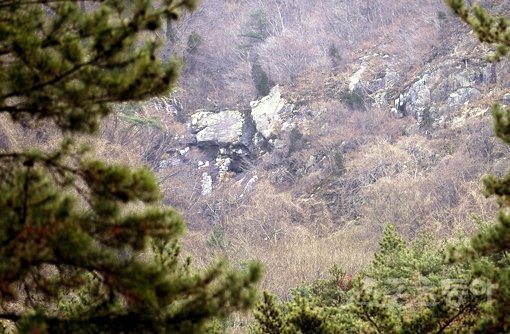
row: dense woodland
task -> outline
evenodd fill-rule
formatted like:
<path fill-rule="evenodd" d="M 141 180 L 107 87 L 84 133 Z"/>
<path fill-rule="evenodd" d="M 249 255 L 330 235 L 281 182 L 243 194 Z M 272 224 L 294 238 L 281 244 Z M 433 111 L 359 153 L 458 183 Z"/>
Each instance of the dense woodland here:
<path fill-rule="evenodd" d="M 510 151 L 509 67 L 510 5 L 495 1 L 427 0 L 412 4 L 402 1 L 201 0 L 0 1 L 0 333 L 510 333 L 509 200 L 508 158 Z M 193 128 L 197 115 L 221 115 L 226 109 L 241 116 L 250 140 L 230 146 L 210 140 L 201 145 Z M 277 91 L 285 102 L 278 131 L 263 135 L 252 109 Z"/>

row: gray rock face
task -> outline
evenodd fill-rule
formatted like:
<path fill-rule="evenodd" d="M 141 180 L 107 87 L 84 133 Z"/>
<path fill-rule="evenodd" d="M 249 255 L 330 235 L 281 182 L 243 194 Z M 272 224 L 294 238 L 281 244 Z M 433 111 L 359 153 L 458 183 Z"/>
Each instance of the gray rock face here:
<path fill-rule="evenodd" d="M 482 60 L 458 59 L 454 59 L 444 63 L 439 67 L 426 71 L 419 79 L 409 86 L 407 90 L 395 101 L 395 109 L 402 115 L 410 115 L 415 117 L 420 121 L 425 113 L 435 122 L 448 117 L 462 105 L 478 99 L 482 96 L 481 90 L 483 85 L 494 84 L 497 80 L 494 64 L 489 64 Z"/>
<path fill-rule="evenodd" d="M 286 105 L 286 100 L 282 98 L 279 87 L 275 86 L 268 95 L 259 100 L 250 102 L 251 110 L 251 114 L 257 130 L 264 138 L 268 139 L 275 136 L 282 126 L 283 121 L 280 115 Z"/>
<path fill-rule="evenodd" d="M 415 115 L 423 112 L 425 109 L 430 108 L 431 100 L 431 93 L 430 88 L 426 83 L 429 79 L 426 74 L 424 77 L 413 84 L 409 90 L 406 96 L 407 100 L 405 103 L 406 114 L 413 114 Z"/>
<path fill-rule="evenodd" d="M 244 161 L 250 157 L 251 138 L 255 132 L 250 115 L 236 110 L 229 110 L 218 112 L 212 112 L 201 110 L 191 116 L 190 130 L 196 139 L 194 145 L 198 147 L 208 161 L 199 165 L 199 168 L 206 167 L 211 174 L 203 175 L 202 184 L 202 194 L 210 194 L 213 180 L 221 180 L 231 171 L 238 172 L 242 171 Z M 217 161 L 210 165 L 209 161 Z"/>
<path fill-rule="evenodd" d="M 286 100 L 281 97 L 281 93 L 279 87 L 275 86 L 268 95 L 259 100 L 250 102 L 251 109 L 251 113 L 245 114 L 239 111 L 229 110 L 218 112 L 213 112 L 202 110 L 198 111 L 191 116 L 191 132 L 196 136 L 196 144 L 199 146 L 213 146 L 232 149 L 238 151 L 239 147 L 250 150 L 253 145 L 257 146 L 257 138 L 265 141 L 276 138 L 281 132 L 287 118 L 293 109 L 293 105 L 287 104 Z"/>
<path fill-rule="evenodd" d="M 212 144 L 220 146 L 226 146 L 240 144 L 243 133 L 244 117 L 242 112 L 228 110 L 217 113 L 202 111 L 196 113 L 192 115 L 191 126 L 193 132 L 196 133 L 197 144 Z"/>
<path fill-rule="evenodd" d="M 448 100 L 447 100 L 449 104 L 460 105 L 468 102 L 471 100 L 475 100 L 481 97 L 481 92 L 477 88 L 467 87 L 465 88 L 463 87 L 450 94 Z"/>

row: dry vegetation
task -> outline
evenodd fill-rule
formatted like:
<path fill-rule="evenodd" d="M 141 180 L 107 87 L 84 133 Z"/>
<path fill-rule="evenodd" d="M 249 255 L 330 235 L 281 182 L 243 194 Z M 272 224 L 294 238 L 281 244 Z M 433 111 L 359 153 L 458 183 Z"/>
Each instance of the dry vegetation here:
<path fill-rule="evenodd" d="M 411 5 L 405 1 L 367 0 L 340 2 L 331 0 L 323 0 L 315 2 L 292 0 L 247 0 L 239 1 L 203 0 L 201 10 L 187 18 L 172 30 L 174 37 L 167 43 L 164 54 L 176 53 L 185 60 L 186 65 L 180 85 L 183 89 L 177 95 L 189 113 L 198 108 L 231 107 L 237 104 L 244 105 L 257 95 L 250 78 L 252 65 L 259 62 L 273 81 L 293 85 L 303 73 L 311 71 L 339 69 L 353 63 L 363 52 L 376 46 L 385 52 L 399 57 L 401 62 L 410 68 L 418 66 L 432 46 L 439 45 L 444 38 L 441 33 L 445 25 L 437 14 L 446 10 L 441 0 L 429 0 Z M 200 36 L 200 41 L 192 51 L 189 47 L 190 36 Z"/>
<path fill-rule="evenodd" d="M 426 229 L 443 239 L 474 230 L 472 214 L 483 220 L 493 216 L 493 209 L 482 193 L 479 179 L 486 171 L 506 171 L 508 153 L 492 138 L 488 116 L 470 119 L 460 128 L 439 129 L 430 133 L 409 130 L 417 122 L 412 118 L 395 119 L 386 108 L 370 107 L 365 110 L 349 110 L 329 89 L 346 85 L 344 77 L 352 74 L 353 64 L 368 53 L 383 52 L 397 59 L 402 75 L 402 85 L 411 80 L 433 51 L 454 47 L 446 41 L 454 41 L 461 28 L 439 14 L 446 11 L 440 0 L 421 1 L 410 6 L 408 1 L 366 0 L 341 2 L 332 0 L 308 1 L 203 0 L 203 8 L 174 27 L 173 42 L 167 42 L 163 55 L 176 52 L 187 61 L 176 97 L 179 107 L 177 116 L 144 110 L 143 116 L 158 116 L 163 122 L 163 128 L 132 124 L 113 116 L 102 129 L 102 139 L 94 143 L 101 155 L 132 164 L 145 163 L 158 172 L 157 162 L 188 133 L 182 119 L 199 108 L 246 107 L 257 95 L 250 73 L 254 62 L 260 62 L 273 81 L 284 84 L 285 95 L 297 105 L 302 115 L 313 115 L 301 126 L 302 140 L 292 152 L 277 149 L 253 162 L 246 170 L 244 181 L 233 178 L 222 183 L 211 196 L 201 196 L 200 184 L 202 173 L 196 162 L 203 157 L 196 147 L 187 155 L 185 163 L 158 171 L 166 204 L 173 205 L 183 212 L 189 223 L 189 232 L 182 243 L 185 253 L 193 255 L 195 266 L 205 266 L 219 256 L 228 258 L 239 266 L 251 259 L 259 260 L 267 267 L 263 286 L 284 298 L 300 283 L 324 276 L 334 263 L 352 274 L 362 270 L 369 261 L 385 224 L 392 223 L 409 238 Z M 13 127 L 2 120 L 0 124 L 0 147 L 15 147 L 23 136 L 23 129 Z M 261 41 L 243 37 L 254 29 L 254 17 L 261 21 Z M 201 37 L 195 52 L 190 50 L 189 36 L 194 32 Z M 45 135 L 40 138 L 26 138 L 25 146 L 45 142 Z M 245 189 L 246 181 L 256 174 L 259 179 L 251 189 Z"/>
<path fill-rule="evenodd" d="M 360 60 L 375 53 L 389 54 L 399 71 L 394 88 L 401 88 L 413 80 L 425 64 L 454 48 L 464 29 L 443 15 L 446 10 L 439 0 L 423 1 L 412 6 L 406 1 L 366 1 L 342 2 L 323 0 L 317 2 L 297 1 L 227 1 L 205 0 L 201 10 L 174 27 L 175 39 L 167 44 L 165 53 L 176 52 L 187 61 L 176 97 L 178 108 L 176 115 L 161 114 L 154 110 L 144 110 L 145 116 L 156 115 L 164 120 L 165 130 L 133 125 L 127 130 L 122 120 L 112 119 L 104 129 L 103 137 L 110 140 L 110 147 L 123 147 L 157 170 L 157 162 L 168 153 L 167 147 L 176 147 L 186 133 L 183 121 L 197 109 L 244 108 L 258 95 L 251 77 L 252 64 L 259 62 L 273 81 L 284 85 L 284 95 L 296 105 L 303 120 L 299 127 L 301 135 L 291 151 L 286 147 L 275 150 L 246 165 L 243 179 L 234 175 L 217 186 L 212 196 L 201 196 L 202 170 L 196 164 L 205 157 L 198 148 L 191 148 L 184 162 L 158 171 L 166 204 L 178 207 L 189 222 L 189 232 L 182 243 L 185 253 L 193 255 L 195 266 L 204 267 L 218 257 L 226 257 L 239 267 L 253 258 L 267 267 L 263 287 L 285 298 L 299 283 L 325 276 L 332 265 L 339 265 L 350 273 L 361 271 L 370 260 L 384 226 L 390 222 L 409 238 L 423 231 L 433 232 L 439 240 L 474 231 L 474 219 L 490 219 L 494 210 L 481 192 L 480 177 L 487 171 L 505 170 L 505 150 L 492 138 L 488 115 L 465 120 L 461 127 L 420 131 L 412 117 L 397 119 L 388 112 L 388 106 L 378 106 L 369 94 L 362 110 L 350 110 L 338 97 Z M 375 76 L 386 65 L 375 58 L 368 70 Z M 189 39 L 192 34 L 201 36 L 196 50 L 190 51 Z M 261 33 L 259 40 L 242 37 L 255 32 Z M 259 180 L 246 189 L 247 180 L 256 175 Z M 480 107 L 487 107 L 488 101 L 480 100 Z"/>
<path fill-rule="evenodd" d="M 431 232 L 441 240 L 472 232 L 476 228 L 475 219 L 491 219 L 495 208 L 483 195 L 480 178 L 487 170 L 496 169 L 502 162 L 497 158 L 508 154 L 489 135 L 488 118 L 473 121 L 459 134 L 449 130 L 439 131 L 431 138 L 418 134 L 401 137 L 393 141 L 386 139 L 383 133 L 373 133 L 349 148 L 341 132 L 354 131 L 349 121 L 345 126 L 336 126 L 338 137 L 323 137 L 287 158 L 280 158 L 275 151 L 265 159 L 278 159 L 274 164 L 261 162 L 251 173 L 257 173 L 260 181 L 247 193 L 242 184 L 233 180 L 224 184 L 211 196 L 201 197 L 197 188 L 183 209 L 190 223 L 191 232 L 185 240 L 184 249 L 195 257 L 197 265 L 204 266 L 218 256 L 226 257 L 240 265 L 253 258 L 263 262 L 267 271 L 263 286 L 283 297 L 288 296 L 291 289 L 303 282 L 326 276 L 328 268 L 336 263 L 352 274 L 362 270 L 370 260 L 383 228 L 388 223 L 395 224 L 404 235 L 411 238 L 424 231 Z M 335 174 L 328 155 L 335 146 L 343 152 L 346 171 L 342 176 Z M 170 201 L 183 195 L 169 186 L 166 194 Z M 311 166 L 308 158 L 312 155 L 327 158 Z M 488 142 L 478 144 L 475 137 L 481 139 L 485 134 L 489 137 Z M 363 135 L 363 128 L 356 130 Z M 388 118 L 388 124 L 396 121 Z"/>

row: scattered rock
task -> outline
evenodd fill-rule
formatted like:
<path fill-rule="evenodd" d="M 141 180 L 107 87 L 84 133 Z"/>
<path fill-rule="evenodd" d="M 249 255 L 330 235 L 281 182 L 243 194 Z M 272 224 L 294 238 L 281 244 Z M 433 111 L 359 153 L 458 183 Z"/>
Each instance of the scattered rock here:
<path fill-rule="evenodd" d="M 350 91 L 354 91 L 358 85 L 360 81 L 362 76 L 366 69 L 366 65 L 362 64 L 359 69 L 350 77 L 349 82 L 349 89 Z"/>
<path fill-rule="evenodd" d="M 188 147 L 183 148 L 185 149 L 179 150 L 179 152 L 181 156 L 184 156 L 189 152 L 190 148 Z"/>
<path fill-rule="evenodd" d="M 244 191 L 245 192 L 251 191 L 255 186 L 256 182 L 258 181 L 258 177 L 259 176 L 255 175 L 249 179 L 245 186 Z"/>
<path fill-rule="evenodd" d="M 505 93 L 500 101 L 501 103 L 506 105 L 509 106 L 510 104 L 510 93 L 506 93 L 506 95 Z"/>
<path fill-rule="evenodd" d="M 172 157 L 172 158 L 167 159 L 159 161 L 158 169 L 162 169 L 171 167 L 179 165 L 182 161 L 180 159 Z"/>
<path fill-rule="evenodd" d="M 461 88 L 450 94 L 448 100 L 447 100 L 449 104 L 454 104 L 459 105 L 464 104 L 470 101 L 471 100 L 475 100 L 481 97 L 482 93 L 481 95 L 481 91 L 475 88 L 469 87 L 467 88 Z"/>
<path fill-rule="evenodd" d="M 217 167 L 218 171 L 218 176 L 220 180 L 223 180 L 227 174 L 230 170 L 230 165 L 232 164 L 232 160 L 229 156 L 221 155 L 216 158 L 216 161 L 215 166 Z"/>
<path fill-rule="evenodd" d="M 206 196 L 211 194 L 212 192 L 212 177 L 206 172 L 205 171 L 202 175 L 201 186 L 202 192 L 201 192 L 203 196 Z"/>

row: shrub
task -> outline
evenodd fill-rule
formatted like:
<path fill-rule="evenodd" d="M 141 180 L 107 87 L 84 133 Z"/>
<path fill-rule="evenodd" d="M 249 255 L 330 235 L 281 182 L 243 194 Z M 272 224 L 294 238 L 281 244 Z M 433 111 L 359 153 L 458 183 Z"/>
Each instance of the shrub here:
<path fill-rule="evenodd" d="M 249 38 L 249 45 L 252 45 L 258 42 L 262 42 L 270 36 L 270 30 L 271 26 L 266 14 L 262 9 L 258 9 L 250 14 L 250 17 L 246 26 L 244 29 L 245 31 L 240 34 L 239 37 Z"/>
<path fill-rule="evenodd" d="M 337 47 L 334 43 L 331 43 L 328 48 L 328 55 L 333 65 L 333 66 L 337 66 L 341 60 L 341 56 L 339 51 Z"/>
<path fill-rule="evenodd" d="M 139 126 L 143 127 L 145 126 L 163 130 L 164 128 L 162 120 L 156 116 L 149 116 L 149 117 L 142 115 L 143 107 L 141 103 L 135 102 L 129 102 L 118 105 L 118 109 L 120 113 L 119 116 L 120 119 L 128 124 L 128 128 L 121 129 L 122 132 L 129 131 L 132 127 Z"/>
<path fill-rule="evenodd" d="M 438 11 L 437 14 L 437 18 L 441 21 L 443 21 L 447 19 L 447 14 L 443 11 Z"/>
<path fill-rule="evenodd" d="M 257 96 L 264 96 L 268 95 L 271 89 L 274 85 L 274 82 L 269 78 L 267 74 L 259 63 L 255 62 L 252 66 L 251 73 L 253 82 L 255 87 L 257 91 Z"/>
<path fill-rule="evenodd" d="M 188 37 L 186 50 L 189 54 L 196 55 L 198 51 L 203 42 L 203 39 L 201 35 L 195 31 L 193 31 Z"/>
<path fill-rule="evenodd" d="M 312 334 L 354 333 L 353 329 L 346 331 L 349 326 L 341 326 L 342 322 L 334 321 L 338 314 L 335 308 L 323 307 L 311 303 L 309 299 L 298 297 L 289 303 L 281 304 L 271 295 L 266 292 L 263 300 L 258 307 L 255 313 L 256 322 L 250 332 L 253 334 L 278 334 L 282 333 L 287 334 L 295 333 Z"/>
<path fill-rule="evenodd" d="M 430 108 L 426 108 L 422 113 L 419 124 L 420 129 L 427 130 L 432 128 L 433 127 L 434 119 L 430 110 Z"/>
<path fill-rule="evenodd" d="M 333 155 L 333 174 L 336 176 L 343 176 L 345 173 L 346 169 L 345 167 L 343 155 L 341 151 L 336 150 Z"/>
<path fill-rule="evenodd" d="M 288 141 L 289 139 L 288 153 L 287 151 L 288 156 L 300 150 L 304 147 L 305 141 L 304 136 L 298 127 L 293 127 L 289 134 Z"/>
<path fill-rule="evenodd" d="M 224 249 L 229 246 L 229 242 L 227 238 L 225 230 L 222 226 L 218 225 L 215 225 L 208 240 L 207 241 L 207 245 L 210 247 L 215 248 Z"/>
<path fill-rule="evenodd" d="M 310 283 L 304 283 L 297 288 L 292 290 L 292 294 L 294 298 L 299 298 L 299 297 L 313 300 L 315 304 L 326 306 L 338 306 L 344 302 L 345 302 L 345 293 L 346 287 L 339 287 L 340 283 L 343 283 L 344 279 L 347 275 L 347 273 L 337 265 L 333 265 L 329 270 L 329 277 L 325 279 L 317 279 Z"/>
<path fill-rule="evenodd" d="M 364 110 L 366 109 L 365 102 L 365 95 L 363 91 L 359 88 L 355 88 L 355 89 L 351 91 L 347 89 L 341 92 L 339 97 L 342 102 L 351 110 Z"/>

